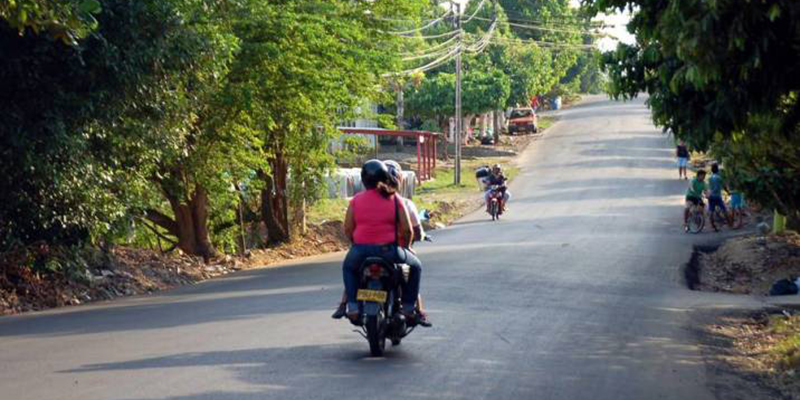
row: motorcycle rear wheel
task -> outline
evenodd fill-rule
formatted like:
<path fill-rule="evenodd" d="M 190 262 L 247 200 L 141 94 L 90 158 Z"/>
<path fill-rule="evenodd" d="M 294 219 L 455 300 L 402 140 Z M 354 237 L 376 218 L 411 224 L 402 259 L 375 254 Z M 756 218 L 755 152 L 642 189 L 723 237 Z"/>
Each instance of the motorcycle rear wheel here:
<path fill-rule="evenodd" d="M 381 318 L 378 316 L 368 316 L 366 322 L 367 339 L 369 343 L 371 355 L 374 357 L 380 357 L 383 355 L 385 348 L 385 337 L 381 331 Z"/>

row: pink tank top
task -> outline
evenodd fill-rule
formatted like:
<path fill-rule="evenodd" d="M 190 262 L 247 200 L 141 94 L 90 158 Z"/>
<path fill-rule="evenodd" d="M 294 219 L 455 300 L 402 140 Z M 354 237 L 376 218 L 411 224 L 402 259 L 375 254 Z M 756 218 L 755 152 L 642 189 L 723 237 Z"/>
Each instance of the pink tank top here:
<path fill-rule="evenodd" d="M 367 191 L 356 194 L 350 202 L 352 209 L 355 222 L 355 229 L 353 235 L 354 244 L 378 245 L 395 243 L 395 195 L 389 198 L 385 198 L 376 190 L 367 190 Z M 403 206 L 402 201 L 397 201 L 398 213 L 402 212 Z"/>

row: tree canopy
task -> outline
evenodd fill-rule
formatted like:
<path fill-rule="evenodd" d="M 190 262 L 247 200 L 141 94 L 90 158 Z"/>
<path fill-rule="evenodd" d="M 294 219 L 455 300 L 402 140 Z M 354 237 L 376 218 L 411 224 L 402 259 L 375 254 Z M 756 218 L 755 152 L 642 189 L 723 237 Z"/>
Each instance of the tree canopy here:
<path fill-rule="evenodd" d="M 620 45 L 616 51 L 605 56 L 606 66 L 612 78 L 611 95 L 627 98 L 646 92 L 650 95 L 648 102 L 655 122 L 699 150 L 711 150 L 725 165 L 734 183 L 758 201 L 783 213 L 795 213 L 800 207 L 800 119 L 798 60 L 800 33 L 796 28 L 800 22 L 800 3 L 790 0 L 766 2 L 706 1 L 679 1 L 598 0 L 586 2 L 598 11 L 613 9 L 633 9 L 633 16 L 628 29 L 638 37 L 635 45 Z"/>

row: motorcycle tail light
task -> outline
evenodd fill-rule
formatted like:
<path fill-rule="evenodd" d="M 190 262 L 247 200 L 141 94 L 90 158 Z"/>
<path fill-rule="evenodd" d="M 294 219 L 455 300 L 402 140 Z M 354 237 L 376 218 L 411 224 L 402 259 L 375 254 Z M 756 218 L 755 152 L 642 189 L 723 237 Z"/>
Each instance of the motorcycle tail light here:
<path fill-rule="evenodd" d="M 380 265 L 376 264 L 374 264 L 369 266 L 369 275 L 373 278 L 379 278 L 382 274 L 383 269 Z"/>

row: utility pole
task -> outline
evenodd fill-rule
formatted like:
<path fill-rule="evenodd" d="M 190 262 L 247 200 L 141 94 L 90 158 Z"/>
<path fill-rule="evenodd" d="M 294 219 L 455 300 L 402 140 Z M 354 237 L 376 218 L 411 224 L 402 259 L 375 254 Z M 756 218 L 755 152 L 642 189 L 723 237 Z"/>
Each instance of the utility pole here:
<path fill-rule="evenodd" d="M 455 160 L 454 185 L 460 185 L 461 181 L 461 147 L 462 125 L 461 84 L 462 67 L 461 58 L 463 47 L 463 36 L 461 30 L 461 3 L 455 3 L 455 11 L 454 15 L 456 28 L 458 29 L 458 36 L 457 51 L 455 60 L 456 66 L 455 108 Z"/>

